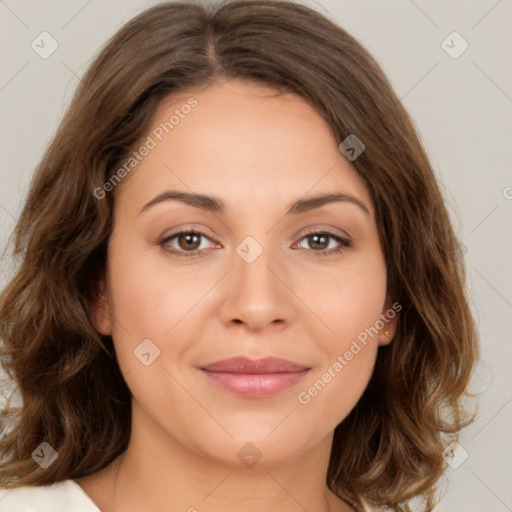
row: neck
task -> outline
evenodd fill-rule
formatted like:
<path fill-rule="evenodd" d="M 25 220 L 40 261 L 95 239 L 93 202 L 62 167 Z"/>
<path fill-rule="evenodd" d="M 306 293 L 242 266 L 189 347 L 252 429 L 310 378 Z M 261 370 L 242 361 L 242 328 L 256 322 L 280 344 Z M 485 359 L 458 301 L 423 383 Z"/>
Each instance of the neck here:
<path fill-rule="evenodd" d="M 242 509 L 246 512 L 260 512 L 264 510 L 278 510 L 282 512 L 295 512 L 307 510 L 318 512 L 352 512 L 353 508 L 335 496 L 326 486 L 326 474 L 332 440 L 332 435 L 326 437 L 320 445 L 282 461 L 264 464 L 264 457 L 251 467 L 215 459 L 207 454 L 195 452 L 164 433 L 151 422 L 139 418 L 134 425 L 127 450 L 102 472 L 101 478 L 102 484 L 87 488 L 87 478 L 76 480 L 93 499 L 103 512 L 121 510 L 128 512 L 144 510 L 155 512 L 178 510 L 189 512 L 238 512 Z"/>

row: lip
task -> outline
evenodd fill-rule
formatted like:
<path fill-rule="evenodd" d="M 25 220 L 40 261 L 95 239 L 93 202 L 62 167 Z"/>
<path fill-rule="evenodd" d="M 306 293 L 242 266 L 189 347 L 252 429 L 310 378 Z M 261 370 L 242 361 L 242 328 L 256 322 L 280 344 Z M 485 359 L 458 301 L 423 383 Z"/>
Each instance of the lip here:
<path fill-rule="evenodd" d="M 271 357 L 256 359 L 245 357 L 235 357 L 218 361 L 201 367 L 201 371 L 208 377 L 211 382 L 222 389 L 244 397 L 257 398 L 270 396 L 285 390 L 301 381 L 311 368 L 297 364 L 283 358 Z"/>

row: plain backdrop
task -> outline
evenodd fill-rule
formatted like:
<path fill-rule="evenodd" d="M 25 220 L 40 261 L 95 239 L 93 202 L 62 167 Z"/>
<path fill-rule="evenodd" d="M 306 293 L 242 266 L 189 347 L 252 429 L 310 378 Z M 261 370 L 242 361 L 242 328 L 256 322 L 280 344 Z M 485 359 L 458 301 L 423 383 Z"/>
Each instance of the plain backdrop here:
<path fill-rule="evenodd" d="M 468 286 L 482 341 L 482 360 L 472 389 L 480 393 L 477 421 L 464 432 L 454 467 L 449 467 L 446 479 L 449 491 L 436 512 L 512 511 L 512 379 L 510 369 L 512 361 L 512 235 L 512 59 L 512 2 L 508 0 L 414 0 L 391 0 L 384 2 L 364 0 L 320 0 L 304 2 L 330 17 L 355 36 L 377 59 L 415 122 L 440 182 L 463 249 L 468 271 Z M 0 145 L 0 243 L 2 250 L 19 213 L 33 170 L 54 133 L 82 74 L 98 50 L 123 23 L 148 6 L 159 3 L 139 0 L 54 0 L 48 3 L 29 0 L 0 0 Z M 56 51 L 44 60 L 30 45 L 41 40 L 41 32 L 47 32 L 58 44 Z M 1 263 L 0 286 L 4 285 L 10 274 L 12 265 L 7 259 Z"/>

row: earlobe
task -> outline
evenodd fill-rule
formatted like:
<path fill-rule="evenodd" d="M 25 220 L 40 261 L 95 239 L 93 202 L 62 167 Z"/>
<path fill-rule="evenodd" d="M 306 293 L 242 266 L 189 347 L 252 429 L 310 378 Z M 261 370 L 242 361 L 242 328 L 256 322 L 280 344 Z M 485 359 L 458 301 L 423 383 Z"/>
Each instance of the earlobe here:
<path fill-rule="evenodd" d="M 379 333 L 379 337 L 378 344 L 381 345 L 386 345 L 390 344 L 394 337 L 394 333 L 392 333 L 387 327 L 386 329 L 382 331 Z"/>
<path fill-rule="evenodd" d="M 110 310 L 110 302 L 105 289 L 105 284 L 103 280 L 99 284 L 96 293 L 96 295 L 93 301 L 93 323 L 99 333 L 105 336 L 112 334 L 112 326 Z"/>
<path fill-rule="evenodd" d="M 392 304 L 392 300 L 388 299 L 380 317 L 385 326 L 380 330 L 378 338 L 378 346 L 384 346 L 390 344 L 394 339 L 396 334 L 399 316 L 399 312 L 402 308 L 401 305 L 396 302 Z"/>

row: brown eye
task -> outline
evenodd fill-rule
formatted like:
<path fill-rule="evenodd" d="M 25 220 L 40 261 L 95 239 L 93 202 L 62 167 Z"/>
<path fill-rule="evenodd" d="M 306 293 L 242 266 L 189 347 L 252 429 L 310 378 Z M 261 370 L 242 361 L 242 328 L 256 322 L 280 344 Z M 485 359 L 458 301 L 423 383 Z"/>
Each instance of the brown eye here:
<path fill-rule="evenodd" d="M 195 231 L 181 231 L 170 236 L 161 241 L 160 245 L 167 251 L 178 256 L 192 257 L 201 255 L 204 249 L 208 248 L 208 243 L 205 247 L 201 247 L 203 239 L 210 240 L 210 238 L 203 233 Z"/>
<path fill-rule="evenodd" d="M 341 237 L 333 233 L 321 231 L 322 232 L 314 232 L 306 234 L 301 240 L 306 240 L 307 247 L 301 247 L 304 248 L 309 249 L 318 255 L 326 255 L 339 253 L 348 248 L 351 247 L 351 242 L 347 239 Z"/>

